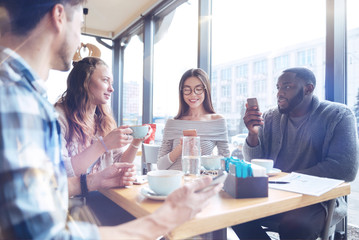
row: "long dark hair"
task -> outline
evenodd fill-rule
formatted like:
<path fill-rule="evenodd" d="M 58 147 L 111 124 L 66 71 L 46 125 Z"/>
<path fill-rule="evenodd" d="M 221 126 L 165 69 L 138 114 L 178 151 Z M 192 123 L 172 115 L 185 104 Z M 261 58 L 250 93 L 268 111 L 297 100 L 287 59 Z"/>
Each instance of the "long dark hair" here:
<path fill-rule="evenodd" d="M 195 68 L 197 69 L 190 69 L 185 72 L 182 76 L 179 85 L 179 109 L 177 115 L 173 118 L 175 119 L 179 119 L 184 116 L 187 112 L 189 108 L 188 104 L 184 101 L 183 95 L 182 91 L 184 83 L 189 77 L 195 77 L 199 79 L 202 83 L 204 85 L 205 91 L 204 89 L 205 98 L 203 104 L 205 110 L 209 113 L 215 113 L 212 102 L 211 98 L 210 83 L 207 73 L 203 70 L 199 68 Z"/>
<path fill-rule="evenodd" d="M 110 131 L 116 127 L 116 123 L 113 117 L 109 106 L 106 104 L 97 105 L 95 112 L 95 120 L 93 115 L 89 113 L 91 103 L 90 101 L 93 96 L 89 93 L 89 84 L 94 71 L 98 65 L 103 65 L 107 66 L 105 62 L 99 58 L 93 57 L 87 57 L 78 62 L 74 62 L 74 67 L 70 73 L 67 80 L 67 90 L 62 95 L 55 105 L 55 106 L 59 105 L 65 112 L 69 125 L 69 129 L 68 136 L 64 136 L 68 143 L 69 142 L 76 139 L 85 146 L 89 143 L 94 134 L 95 127 L 99 135 L 103 136 L 107 135 Z"/>

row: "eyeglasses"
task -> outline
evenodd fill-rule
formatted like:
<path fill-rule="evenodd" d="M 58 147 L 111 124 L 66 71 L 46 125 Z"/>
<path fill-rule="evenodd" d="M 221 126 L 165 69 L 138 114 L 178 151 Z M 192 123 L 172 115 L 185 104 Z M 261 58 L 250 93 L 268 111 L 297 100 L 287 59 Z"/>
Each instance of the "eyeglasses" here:
<path fill-rule="evenodd" d="M 201 95 L 204 91 L 205 90 L 204 86 L 196 86 L 193 91 L 195 91 L 193 92 L 197 95 Z M 192 88 L 188 87 L 184 87 L 182 90 L 183 94 L 186 95 L 190 95 L 192 92 Z"/>

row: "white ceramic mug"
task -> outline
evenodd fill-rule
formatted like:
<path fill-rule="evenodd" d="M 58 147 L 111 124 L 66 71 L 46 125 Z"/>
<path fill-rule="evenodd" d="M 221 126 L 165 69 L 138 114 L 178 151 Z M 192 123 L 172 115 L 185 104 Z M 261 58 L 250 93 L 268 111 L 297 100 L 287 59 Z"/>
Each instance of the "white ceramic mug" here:
<path fill-rule="evenodd" d="M 223 157 L 224 156 L 212 155 L 203 155 L 205 156 L 201 156 L 201 165 L 207 170 L 217 170 L 221 168 L 221 160 Z"/>
<path fill-rule="evenodd" d="M 157 194 L 162 196 L 166 196 L 178 188 L 182 186 L 182 180 L 183 172 L 178 170 L 157 170 L 155 171 L 151 171 L 147 173 L 147 177 L 149 186 L 151 190 L 152 190 Z"/>
<path fill-rule="evenodd" d="M 129 126 L 129 128 L 131 128 L 133 132 L 131 135 L 136 139 L 140 139 L 144 138 L 147 134 L 149 130 L 149 126 L 147 125 L 137 125 L 135 126 Z"/>
<path fill-rule="evenodd" d="M 272 159 L 252 159 L 251 162 L 253 164 L 261 166 L 265 168 L 267 173 L 271 172 L 273 168 L 273 165 L 274 163 Z"/>

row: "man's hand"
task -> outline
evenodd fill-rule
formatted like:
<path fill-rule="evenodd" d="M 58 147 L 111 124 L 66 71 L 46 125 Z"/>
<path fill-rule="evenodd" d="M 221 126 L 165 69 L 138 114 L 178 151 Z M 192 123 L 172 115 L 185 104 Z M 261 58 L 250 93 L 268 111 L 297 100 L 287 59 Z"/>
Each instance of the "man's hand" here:
<path fill-rule="evenodd" d="M 263 125 L 264 123 L 263 119 L 264 120 L 261 116 L 262 114 L 258 109 L 257 107 L 248 107 L 248 105 L 246 102 L 246 110 L 245 114 L 243 118 L 245 124 L 249 132 L 248 133 L 247 142 L 250 146 L 254 146 L 258 145 L 258 140 L 259 126 Z"/>
<path fill-rule="evenodd" d="M 99 172 L 88 175 L 87 179 L 88 183 L 88 187 L 89 191 L 114 188 L 117 187 L 122 187 L 132 185 L 135 179 L 135 168 L 133 163 L 114 163 L 114 164 Z"/>
<path fill-rule="evenodd" d="M 210 184 L 213 178 L 207 176 L 190 183 L 183 186 L 172 193 L 167 197 L 163 205 L 156 211 L 155 216 L 155 221 L 160 225 L 166 225 L 167 228 L 172 229 L 177 226 L 191 219 L 199 212 L 210 203 L 210 198 L 220 191 L 223 185 L 224 184 L 219 184 L 214 186 L 208 190 L 200 192 L 195 192 L 204 188 Z"/>
<path fill-rule="evenodd" d="M 115 228 L 107 227 L 100 227 L 99 230 L 102 238 L 106 239 L 115 237 L 119 239 L 157 239 L 165 234 L 166 234 L 176 227 L 191 219 L 206 206 L 209 202 L 210 197 L 214 196 L 222 188 L 223 184 L 216 185 L 208 190 L 195 193 L 204 188 L 210 184 L 213 178 L 206 176 L 178 189 L 168 196 L 162 206 L 153 213 L 133 221 L 120 225 Z M 133 231 L 133 229 L 141 229 L 141 231 Z"/>

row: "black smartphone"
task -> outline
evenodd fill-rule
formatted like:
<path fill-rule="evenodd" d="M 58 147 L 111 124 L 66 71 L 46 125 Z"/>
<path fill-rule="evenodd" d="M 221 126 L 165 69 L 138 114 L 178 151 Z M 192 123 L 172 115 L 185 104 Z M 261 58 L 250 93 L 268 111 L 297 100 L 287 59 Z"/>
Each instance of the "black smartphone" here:
<path fill-rule="evenodd" d="M 224 183 L 228 175 L 229 174 L 225 171 L 222 171 L 222 173 L 213 178 L 211 184 L 202 189 L 201 189 L 195 192 L 200 192 L 205 191 L 213 187 L 218 184 L 223 183 Z"/>
<path fill-rule="evenodd" d="M 256 106 L 258 111 L 259 110 L 259 106 L 258 103 L 257 98 L 247 98 L 248 109 L 249 108 Z"/>

